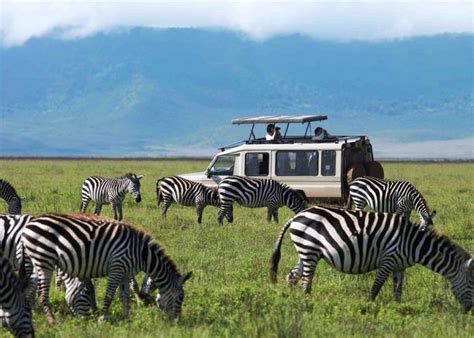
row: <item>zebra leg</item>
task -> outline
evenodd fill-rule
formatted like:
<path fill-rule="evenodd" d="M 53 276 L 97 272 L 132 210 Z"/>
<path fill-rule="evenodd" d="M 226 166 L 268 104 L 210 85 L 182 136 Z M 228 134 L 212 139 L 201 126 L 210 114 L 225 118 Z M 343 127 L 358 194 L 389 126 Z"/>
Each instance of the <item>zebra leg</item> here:
<path fill-rule="evenodd" d="M 55 282 L 56 290 L 59 290 L 64 289 L 64 282 L 58 268 L 56 266 L 55 273 Z"/>
<path fill-rule="evenodd" d="M 51 324 L 55 324 L 56 322 L 55 318 L 49 303 L 49 291 L 51 280 L 52 270 L 42 269 L 38 271 L 39 281 L 39 299 L 47 316 L 48 322 Z"/>
<path fill-rule="evenodd" d="M 388 277 L 393 271 L 394 266 L 395 264 L 395 260 L 391 257 L 386 257 L 382 259 L 382 262 L 377 272 L 376 278 L 372 287 L 369 298 L 370 301 L 374 301 L 376 297 L 380 291 L 383 285 Z"/>
<path fill-rule="evenodd" d="M 233 223 L 234 218 L 233 215 L 233 204 L 232 204 L 228 207 L 226 215 L 226 218 L 229 223 Z"/>
<path fill-rule="evenodd" d="M 96 203 L 96 205 L 95 212 L 93 212 L 97 215 L 100 215 L 102 207 L 102 204 L 98 203 Z"/>
<path fill-rule="evenodd" d="M 227 219 L 228 218 L 227 215 L 229 207 L 230 206 L 222 204 L 220 208 L 218 213 L 217 220 L 218 225 L 222 225 L 223 223 L 223 219 L 225 215 Z"/>
<path fill-rule="evenodd" d="M 103 303 L 103 308 L 101 312 L 100 320 L 107 319 L 109 311 L 110 306 L 112 302 L 115 292 L 117 288 L 121 283 L 123 278 L 124 273 L 123 270 L 116 270 L 110 272 L 107 284 L 106 292 Z"/>
<path fill-rule="evenodd" d="M 277 225 L 279 221 L 278 214 L 278 209 L 274 209 L 273 216 L 275 222 Z"/>
<path fill-rule="evenodd" d="M 286 278 L 288 284 L 292 285 L 296 285 L 298 281 L 302 278 L 303 272 L 303 264 L 301 260 L 299 260 L 299 262 L 288 274 Z"/>
<path fill-rule="evenodd" d="M 90 201 L 90 198 L 83 198 L 82 201 L 80 211 L 81 213 L 85 213 L 85 212 Z"/>
<path fill-rule="evenodd" d="M 198 224 L 201 224 L 202 220 L 202 216 L 204 208 L 201 204 L 197 204 L 196 207 L 197 216 L 198 218 L 197 217 Z"/>
<path fill-rule="evenodd" d="M 121 221 L 123 219 L 122 204 L 120 203 L 118 203 L 113 205 L 114 213 L 114 219 Z"/>
<path fill-rule="evenodd" d="M 125 319 L 129 319 L 129 313 L 130 293 L 130 287 L 131 279 L 127 278 L 123 280 L 122 281 L 120 285 L 120 292 L 121 300 L 123 308 L 123 316 Z"/>
<path fill-rule="evenodd" d="M 317 259 L 313 257 L 314 258 L 309 258 L 305 260 L 304 259 L 303 266 L 302 287 L 305 294 L 307 295 L 311 294 L 312 288 L 312 281 L 318 261 Z"/>
<path fill-rule="evenodd" d="M 401 300 L 403 284 L 404 276 L 404 272 L 403 270 L 401 271 L 394 271 L 393 274 L 393 285 L 394 297 L 397 302 L 400 302 Z"/>
<path fill-rule="evenodd" d="M 167 211 L 171 204 L 171 201 L 168 199 L 164 199 L 162 208 L 161 209 L 161 216 L 163 220 L 166 220 L 166 217 Z"/>

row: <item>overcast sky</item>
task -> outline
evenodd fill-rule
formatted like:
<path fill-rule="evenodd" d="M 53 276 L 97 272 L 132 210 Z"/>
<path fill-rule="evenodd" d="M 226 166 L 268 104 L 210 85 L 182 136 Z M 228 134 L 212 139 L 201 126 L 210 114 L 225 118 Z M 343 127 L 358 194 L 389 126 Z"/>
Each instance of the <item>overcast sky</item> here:
<path fill-rule="evenodd" d="M 35 1 L 8 1 L 0 0 L 1 11 L 0 20 L 0 36 L 4 47 L 20 45 L 31 38 L 50 34 L 63 38 L 81 38 L 100 32 L 112 31 L 118 28 L 144 27 L 171 28 L 183 27 L 228 29 L 243 32 L 255 39 L 264 39 L 281 34 L 299 33 L 320 39 L 337 40 L 368 40 L 368 41 L 445 33 L 474 33 L 473 18 L 474 2 L 453 0 L 443 1 L 424 0 L 392 1 L 381 0 L 363 1 L 230 1 L 226 0 L 214 1 L 141 1 L 139 4 L 121 1 L 112 2 L 108 1 L 57 1 L 53 2 Z"/>

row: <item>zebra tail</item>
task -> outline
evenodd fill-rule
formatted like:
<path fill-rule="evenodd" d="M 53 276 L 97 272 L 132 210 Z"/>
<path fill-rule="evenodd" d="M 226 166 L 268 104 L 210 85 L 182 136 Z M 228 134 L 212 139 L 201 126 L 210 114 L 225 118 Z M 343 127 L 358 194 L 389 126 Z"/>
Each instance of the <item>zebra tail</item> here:
<path fill-rule="evenodd" d="M 346 209 L 349 210 L 351 209 L 352 201 L 351 195 L 349 191 L 346 203 Z"/>
<path fill-rule="evenodd" d="M 26 257 L 24 251 L 24 247 L 25 246 L 21 245 L 21 251 L 22 251 L 21 255 L 21 259 L 19 271 L 19 279 L 21 283 L 21 286 L 22 292 L 26 290 L 29 286 L 29 278 L 28 274 L 26 270 Z"/>
<path fill-rule="evenodd" d="M 270 260 L 270 278 L 272 283 L 276 283 L 277 281 L 277 275 L 279 262 L 281 258 L 281 246 L 283 239 L 284 236 L 287 230 L 290 226 L 293 220 L 293 218 L 291 218 L 283 227 L 281 231 L 278 239 L 274 247 Z"/>
<path fill-rule="evenodd" d="M 159 206 L 162 200 L 163 200 L 161 192 L 159 182 L 164 179 L 162 178 L 160 179 L 158 179 L 156 185 L 156 192 L 157 206 Z"/>

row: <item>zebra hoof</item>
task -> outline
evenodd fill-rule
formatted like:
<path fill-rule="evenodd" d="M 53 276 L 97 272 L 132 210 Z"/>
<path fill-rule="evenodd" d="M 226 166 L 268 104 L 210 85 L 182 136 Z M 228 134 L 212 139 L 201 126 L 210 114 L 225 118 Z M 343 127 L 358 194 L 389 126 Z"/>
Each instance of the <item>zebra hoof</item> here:
<path fill-rule="evenodd" d="M 292 285 L 296 285 L 300 279 L 300 277 L 296 274 L 292 272 L 289 272 L 286 278 L 288 284 Z"/>

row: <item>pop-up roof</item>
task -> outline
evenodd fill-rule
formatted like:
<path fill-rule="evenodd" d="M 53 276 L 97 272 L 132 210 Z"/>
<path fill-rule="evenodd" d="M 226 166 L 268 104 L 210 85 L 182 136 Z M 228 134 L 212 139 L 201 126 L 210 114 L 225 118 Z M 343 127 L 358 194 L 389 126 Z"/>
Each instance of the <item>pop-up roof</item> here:
<path fill-rule="evenodd" d="M 327 116 L 321 115 L 289 115 L 285 116 L 263 116 L 247 118 L 241 118 L 232 120 L 232 124 L 265 124 L 274 123 L 272 124 L 281 123 L 306 123 L 316 121 L 320 121 L 327 120 Z"/>

